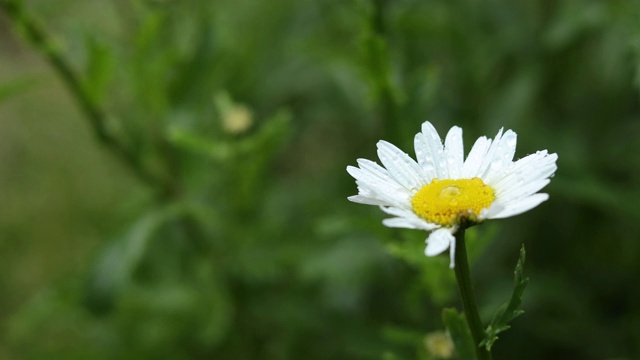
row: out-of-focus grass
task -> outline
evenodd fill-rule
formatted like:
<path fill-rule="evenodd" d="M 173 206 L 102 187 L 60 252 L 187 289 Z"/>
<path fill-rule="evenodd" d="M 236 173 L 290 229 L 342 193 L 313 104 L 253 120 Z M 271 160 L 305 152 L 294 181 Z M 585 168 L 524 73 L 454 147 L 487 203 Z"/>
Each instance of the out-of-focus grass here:
<path fill-rule="evenodd" d="M 424 232 L 383 228 L 379 211 L 345 201 L 357 188 L 344 169 L 359 157 L 374 158 L 377 139 L 392 140 L 408 152 L 420 123 L 429 118 L 443 134 L 453 124 L 464 126 L 467 150 L 476 136 L 493 136 L 502 125 L 519 133 L 517 158 L 545 147 L 559 154 L 559 171 L 547 189 L 552 199 L 535 210 L 515 218 L 481 226 L 469 232 L 474 277 L 484 319 L 509 297 L 513 267 L 522 241 L 528 246 L 525 273 L 532 279 L 522 301 L 525 312 L 495 345 L 496 358 L 544 359 L 549 358 L 595 359 L 639 356 L 638 265 L 640 158 L 638 84 L 637 9 L 625 2 L 494 2 L 489 5 L 468 1 L 281 1 L 267 2 L 238 1 L 26 2 L 26 10 L 60 40 L 62 52 L 106 116 L 107 129 L 152 177 L 142 182 L 111 146 L 103 146 L 58 77 L 10 25 L 7 15 L 0 16 L 0 250 L 0 335 L 0 358 L 55 358 L 378 359 L 383 356 L 428 359 L 423 336 L 442 327 L 440 309 L 457 301 L 447 259 L 423 257 Z M 250 112 L 250 124 L 245 133 L 235 134 L 224 131 L 223 118 L 239 107 Z"/>

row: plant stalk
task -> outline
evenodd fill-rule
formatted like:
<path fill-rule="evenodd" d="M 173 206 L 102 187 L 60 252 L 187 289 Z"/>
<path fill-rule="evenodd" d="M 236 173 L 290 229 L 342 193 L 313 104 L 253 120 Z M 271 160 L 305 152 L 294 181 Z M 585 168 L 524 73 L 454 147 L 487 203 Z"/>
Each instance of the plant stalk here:
<path fill-rule="evenodd" d="M 455 237 L 456 244 L 455 251 L 455 273 L 460 295 L 463 305 L 464 312 L 472 335 L 478 360 L 492 360 L 492 353 L 479 345 L 484 337 L 484 332 L 481 320 L 479 315 L 477 303 L 471 282 L 469 266 L 465 241 L 465 229 L 462 228 L 456 232 Z"/>
<path fill-rule="evenodd" d="M 95 135 L 97 139 L 123 161 L 142 182 L 155 186 L 162 185 L 166 186 L 163 181 L 152 173 L 142 164 L 141 159 L 122 142 L 112 135 L 107 128 L 107 116 L 103 110 L 91 97 L 86 91 L 78 74 L 64 56 L 51 35 L 32 17 L 25 11 L 23 2 L 18 0 L 0 0 L 0 10 L 4 10 L 8 17 L 21 32 L 27 42 L 39 52 L 58 74 L 77 103 L 80 109 L 89 121 Z"/>

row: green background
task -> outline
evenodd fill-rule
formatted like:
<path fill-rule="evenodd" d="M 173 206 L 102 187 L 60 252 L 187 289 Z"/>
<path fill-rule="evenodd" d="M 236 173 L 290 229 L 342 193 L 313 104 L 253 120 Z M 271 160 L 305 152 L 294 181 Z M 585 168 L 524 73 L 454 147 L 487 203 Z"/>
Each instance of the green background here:
<path fill-rule="evenodd" d="M 447 256 L 427 258 L 423 255 L 425 232 L 383 227 L 379 209 L 347 202 L 346 197 L 356 193 L 355 183 L 344 169 L 358 158 L 376 159 L 375 141 L 385 138 L 413 155 L 412 141 L 422 122 L 429 119 L 443 136 L 452 125 L 463 126 L 467 151 L 478 136 L 493 137 L 502 126 L 519 134 L 517 159 L 543 148 L 559 154 L 558 171 L 546 191 L 551 200 L 518 217 L 489 222 L 469 231 L 472 274 L 484 322 L 509 297 L 520 244 L 527 246 L 525 273 L 531 280 L 521 304 L 524 312 L 494 346 L 495 359 L 640 359 L 640 75 L 640 6 L 637 1 L 313 0 L 124 1 L 26 0 L 22 15 L 0 14 L 0 359 L 432 359 L 425 345 L 425 335 L 442 329 L 442 307 L 460 306 Z M 62 55 L 73 70 L 89 108 L 98 109 L 106 137 L 101 137 L 73 93 L 43 55 L 48 51 Z M 24 22 L 38 23 L 54 41 L 43 45 L 31 42 Z M 228 131 L 223 122 L 240 113 L 252 121 L 245 131 Z M 14 1 L 2 0 L 6 10 Z"/>

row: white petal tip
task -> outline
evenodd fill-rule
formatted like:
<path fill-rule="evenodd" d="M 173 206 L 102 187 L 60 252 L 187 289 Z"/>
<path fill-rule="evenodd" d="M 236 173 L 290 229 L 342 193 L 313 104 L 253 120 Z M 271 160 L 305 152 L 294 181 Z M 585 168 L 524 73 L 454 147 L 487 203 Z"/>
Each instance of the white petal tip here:
<path fill-rule="evenodd" d="M 432 232 L 426 241 L 427 245 L 425 249 L 425 255 L 430 257 L 435 256 L 440 254 L 449 248 L 451 244 L 455 239 L 452 234 L 450 229 L 446 228 L 442 228 Z"/>

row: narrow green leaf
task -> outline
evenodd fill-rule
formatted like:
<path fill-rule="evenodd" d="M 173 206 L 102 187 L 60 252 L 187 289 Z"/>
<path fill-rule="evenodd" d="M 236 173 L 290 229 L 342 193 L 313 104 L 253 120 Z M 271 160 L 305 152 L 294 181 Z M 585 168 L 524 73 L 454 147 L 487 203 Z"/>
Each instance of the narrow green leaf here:
<path fill-rule="evenodd" d="M 98 261 L 89 278 L 88 291 L 88 305 L 96 312 L 109 311 L 114 300 L 123 287 L 129 283 L 131 276 L 148 249 L 149 243 L 163 224 L 179 215 L 191 210 L 190 208 L 182 204 L 176 204 L 151 211 L 135 221 L 127 231 L 120 237 L 114 240 L 105 250 Z"/>
<path fill-rule="evenodd" d="M 99 103 L 103 100 L 108 88 L 114 66 L 114 58 L 111 49 L 106 45 L 89 36 L 86 41 L 88 56 L 85 73 L 84 88 L 95 103 Z"/>
<path fill-rule="evenodd" d="M 455 308 L 444 308 L 442 315 L 443 322 L 449 333 L 454 344 L 459 359 L 472 360 L 477 359 L 474 343 L 466 318 L 463 314 L 459 314 Z"/>
<path fill-rule="evenodd" d="M 490 350 L 495 341 L 498 339 L 498 334 L 509 329 L 511 327 L 507 324 L 525 311 L 517 309 L 520 305 L 523 294 L 530 278 L 524 278 L 523 273 L 523 268 L 525 260 L 525 248 L 523 243 L 520 252 L 520 256 L 515 268 L 514 275 L 514 288 L 510 300 L 499 308 L 496 312 L 490 324 L 485 331 L 485 338 L 481 343 L 488 350 Z"/>

